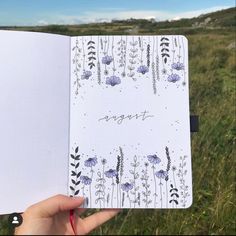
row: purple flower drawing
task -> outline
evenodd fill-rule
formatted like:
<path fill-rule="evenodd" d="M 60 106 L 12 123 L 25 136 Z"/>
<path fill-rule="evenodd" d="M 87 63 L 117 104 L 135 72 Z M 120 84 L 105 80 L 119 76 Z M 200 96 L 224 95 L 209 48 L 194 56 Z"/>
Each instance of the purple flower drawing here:
<path fill-rule="evenodd" d="M 149 162 L 153 164 L 158 164 L 162 161 L 161 160 L 159 157 L 158 158 L 156 154 L 152 155 L 148 155 L 147 157 Z"/>
<path fill-rule="evenodd" d="M 90 185 L 92 181 L 92 179 L 87 176 L 81 176 L 80 178 L 81 182 L 85 185 Z"/>
<path fill-rule="evenodd" d="M 112 77 L 107 77 L 106 80 L 106 84 L 109 85 L 114 86 L 120 84 L 121 82 L 120 78 L 116 76 L 110 76 Z"/>
<path fill-rule="evenodd" d="M 116 177 L 117 173 L 117 171 L 113 169 L 109 169 L 109 170 L 105 172 L 105 176 L 109 178 L 111 178 Z"/>
<path fill-rule="evenodd" d="M 126 182 L 126 183 L 121 185 L 121 189 L 126 192 L 128 192 L 133 189 L 133 184 Z"/>
<path fill-rule="evenodd" d="M 102 63 L 107 65 L 111 65 L 110 64 L 113 60 L 112 56 L 109 56 L 107 55 L 102 58 Z"/>
<path fill-rule="evenodd" d="M 92 74 L 92 72 L 90 71 L 84 71 L 81 77 L 81 79 L 85 79 L 88 80 Z"/>
<path fill-rule="evenodd" d="M 159 172 L 158 170 L 155 174 L 158 178 L 163 179 L 165 179 L 167 176 L 167 171 L 161 170 Z"/>
<path fill-rule="evenodd" d="M 184 64 L 179 62 L 175 63 L 173 63 L 171 67 L 173 68 L 171 69 L 179 70 L 177 71 L 182 70 L 184 69 Z"/>
<path fill-rule="evenodd" d="M 91 167 L 96 165 L 97 163 L 97 157 L 92 157 L 94 158 L 89 158 L 86 160 L 85 161 L 84 165 L 87 167 Z"/>
<path fill-rule="evenodd" d="M 167 79 L 169 82 L 173 82 L 174 83 L 180 80 L 180 76 L 176 74 L 172 74 L 170 75 L 169 75 Z"/>
<path fill-rule="evenodd" d="M 144 74 L 148 72 L 149 72 L 149 70 L 147 66 L 143 65 L 139 66 L 141 67 L 138 67 L 137 72 Z"/>

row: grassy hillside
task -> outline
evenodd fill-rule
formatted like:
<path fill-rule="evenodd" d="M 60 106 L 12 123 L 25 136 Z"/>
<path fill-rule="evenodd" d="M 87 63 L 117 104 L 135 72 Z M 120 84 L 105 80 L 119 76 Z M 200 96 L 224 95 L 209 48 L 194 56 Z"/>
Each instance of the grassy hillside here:
<path fill-rule="evenodd" d="M 231 8 L 219 11 L 207 14 L 201 15 L 201 16 L 189 19 L 183 19 L 176 21 L 166 21 L 158 22 L 151 20 L 138 19 L 122 20 L 115 20 L 110 23 L 94 23 L 90 24 L 70 25 L 54 25 L 31 27 L 0 27 L 2 29 L 32 31 L 54 33 L 74 36 L 81 35 L 93 35 L 100 34 L 98 35 L 123 34 L 178 34 L 182 32 L 184 34 L 193 34 L 206 32 L 207 34 L 210 29 L 213 33 L 214 32 L 220 29 L 231 30 L 236 26 L 236 8 Z"/>
<path fill-rule="evenodd" d="M 147 21 L 144 20 L 139 23 L 126 22 L 126 23 L 119 22 L 108 24 L 101 24 L 74 26 L 50 26 L 42 28 L 28 28 L 28 30 L 39 30 L 69 34 L 67 35 L 86 34 L 99 34 L 97 33 L 123 34 L 127 33 L 127 29 L 139 26 L 136 33 L 176 33 L 186 35 L 189 40 L 190 76 L 190 105 L 192 114 L 198 114 L 200 117 L 200 131 L 192 135 L 192 159 L 194 199 L 192 207 L 186 210 L 124 210 L 113 220 L 96 230 L 93 234 L 108 235 L 114 234 L 125 235 L 135 234 L 142 235 L 169 234 L 177 234 L 204 235 L 209 234 L 232 235 L 236 233 L 235 224 L 236 216 L 235 197 L 235 138 L 236 130 L 234 101 L 235 103 L 235 77 L 236 73 L 235 54 L 235 32 L 231 21 L 234 17 L 235 8 L 211 14 L 210 17 L 222 23 L 217 24 L 217 28 L 200 27 L 192 26 L 196 21 L 195 18 L 190 20 L 191 24 L 184 23 L 182 19 L 183 27 L 174 25 L 176 22 L 162 28 L 155 26 L 156 23 L 148 22 L 148 28 L 145 25 Z M 7 234 L 11 231 L 7 228 L 6 220 L 0 221 L 0 234 Z M 205 20 L 210 14 L 197 18 Z"/>

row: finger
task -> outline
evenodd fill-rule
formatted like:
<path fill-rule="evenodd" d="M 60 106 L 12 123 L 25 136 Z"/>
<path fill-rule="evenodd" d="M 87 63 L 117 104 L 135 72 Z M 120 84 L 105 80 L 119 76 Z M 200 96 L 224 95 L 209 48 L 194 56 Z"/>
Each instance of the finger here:
<path fill-rule="evenodd" d="M 89 209 L 86 208 L 78 208 L 75 210 L 75 214 L 78 216 L 79 216 L 85 212 L 85 211 Z"/>
<path fill-rule="evenodd" d="M 56 195 L 56 196 L 49 198 L 34 205 L 27 209 L 27 211 L 29 211 L 33 214 L 37 216 L 44 217 L 49 217 L 54 215 L 57 213 L 62 212 L 68 210 L 74 209 L 82 205 L 82 204 L 84 200 L 82 197 L 73 198 L 63 195 Z"/>
<path fill-rule="evenodd" d="M 106 209 L 99 212 L 87 217 L 83 219 L 83 228 L 85 232 L 84 233 L 86 234 L 90 232 L 91 231 L 104 223 L 115 216 L 120 212 L 120 209 Z"/>

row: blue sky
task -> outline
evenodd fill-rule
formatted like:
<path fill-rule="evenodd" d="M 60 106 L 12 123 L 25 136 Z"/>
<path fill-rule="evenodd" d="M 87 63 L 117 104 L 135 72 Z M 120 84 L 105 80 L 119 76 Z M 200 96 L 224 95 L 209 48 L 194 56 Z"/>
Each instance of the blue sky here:
<path fill-rule="evenodd" d="M 157 20 L 168 20 L 186 17 L 187 18 L 197 16 L 201 14 L 235 6 L 235 0 L 115 0 L 36 0 L 0 0 L 0 25 L 35 25 L 58 24 L 72 24 L 94 22 L 109 21 L 113 19 L 144 18 L 148 19 L 153 17 Z"/>

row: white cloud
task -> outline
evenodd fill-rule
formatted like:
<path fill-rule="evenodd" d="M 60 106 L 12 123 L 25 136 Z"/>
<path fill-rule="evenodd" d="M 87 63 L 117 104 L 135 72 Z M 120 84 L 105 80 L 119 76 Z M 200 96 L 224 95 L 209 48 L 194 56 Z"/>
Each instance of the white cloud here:
<path fill-rule="evenodd" d="M 59 15 L 52 17 L 49 18 L 54 20 L 44 19 L 46 20 L 39 20 L 38 24 L 75 24 L 84 23 L 105 22 L 109 22 L 114 19 L 118 20 L 121 19 L 123 20 L 132 18 L 139 19 L 150 19 L 155 18 L 157 21 L 170 20 L 185 18 L 189 18 L 196 17 L 200 15 L 228 8 L 231 6 L 216 6 L 214 7 L 199 10 L 182 12 L 176 12 L 178 13 L 173 12 L 153 10 L 135 11 L 126 11 L 121 9 L 117 10 L 111 9 L 108 11 L 89 11 L 79 15 Z"/>
<path fill-rule="evenodd" d="M 39 20 L 37 23 L 37 25 L 44 26 L 44 25 L 48 25 L 49 24 L 48 21 L 43 20 Z"/>

